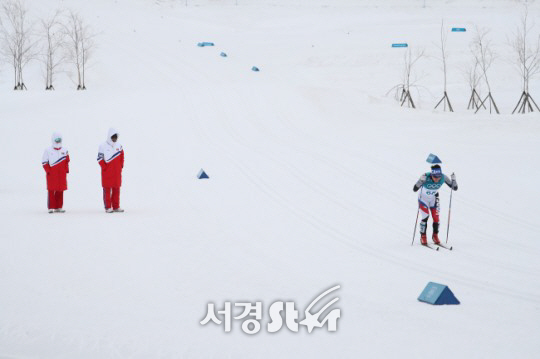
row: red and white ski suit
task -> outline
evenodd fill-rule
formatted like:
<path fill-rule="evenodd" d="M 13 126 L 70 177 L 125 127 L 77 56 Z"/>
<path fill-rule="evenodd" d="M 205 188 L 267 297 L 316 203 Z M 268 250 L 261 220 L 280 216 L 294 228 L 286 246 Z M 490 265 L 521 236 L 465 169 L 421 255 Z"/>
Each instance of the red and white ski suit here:
<path fill-rule="evenodd" d="M 122 171 L 124 164 L 124 153 L 122 145 L 118 141 L 113 143 L 111 137 L 119 134 L 116 130 L 111 128 L 108 134 L 107 141 L 103 143 L 99 146 L 97 161 L 101 167 L 101 173 L 103 192 L 103 197 L 105 209 L 118 209 L 120 206 L 120 189 L 122 182 Z"/>
<path fill-rule="evenodd" d="M 67 190 L 67 173 L 69 173 L 69 162 L 70 160 L 68 150 L 63 147 L 61 143 L 56 143 L 55 138 L 62 138 L 61 133 L 53 133 L 52 140 L 53 145 L 45 150 L 42 159 L 42 164 L 46 174 L 48 197 L 48 209 L 61 209 L 63 206 L 63 191 Z"/>

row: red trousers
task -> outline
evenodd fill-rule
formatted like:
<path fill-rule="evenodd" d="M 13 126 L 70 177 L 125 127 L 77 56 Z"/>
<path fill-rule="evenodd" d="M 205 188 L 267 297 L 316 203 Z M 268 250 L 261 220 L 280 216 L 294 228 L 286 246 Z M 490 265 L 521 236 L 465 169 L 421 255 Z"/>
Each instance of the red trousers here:
<path fill-rule="evenodd" d="M 48 209 L 62 209 L 63 205 L 63 191 L 48 191 Z"/>
<path fill-rule="evenodd" d="M 120 206 L 120 188 L 118 187 L 116 188 L 103 188 L 103 197 L 105 209 L 113 208 L 114 209 L 118 209 Z"/>

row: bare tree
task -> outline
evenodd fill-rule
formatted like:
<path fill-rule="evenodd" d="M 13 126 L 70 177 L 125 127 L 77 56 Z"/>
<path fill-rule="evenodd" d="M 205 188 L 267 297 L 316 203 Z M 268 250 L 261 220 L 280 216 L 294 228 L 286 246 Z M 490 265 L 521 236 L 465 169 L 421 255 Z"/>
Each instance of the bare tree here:
<path fill-rule="evenodd" d="M 498 115 L 499 111 L 493 98 L 488 78 L 488 71 L 496 57 L 491 48 L 491 41 L 487 38 L 488 30 L 476 28 L 476 33 L 473 39 L 472 46 L 472 52 L 479 65 L 484 81 L 488 90 L 488 93 L 484 100 L 482 100 L 475 113 L 479 111 L 481 107 L 487 108 L 483 105 L 489 100 L 489 109 L 491 114 L 492 108 L 493 107 Z"/>
<path fill-rule="evenodd" d="M 413 55 L 411 50 L 408 48 L 404 55 L 403 81 L 399 84 L 390 89 L 387 94 L 391 92 L 395 89 L 396 91 L 396 101 L 397 99 L 402 107 L 406 103 L 408 107 L 416 108 L 414 103 L 410 92 L 411 88 L 416 87 L 416 80 L 414 77 L 413 68 L 418 60 L 425 56 L 425 52 L 423 49 L 418 51 Z"/>
<path fill-rule="evenodd" d="M 45 90 L 54 90 L 53 81 L 55 76 L 65 59 L 65 54 L 61 51 L 64 46 L 65 40 L 65 31 L 63 31 L 63 27 L 61 21 L 61 11 L 57 10 L 51 17 L 41 20 L 41 26 L 43 33 L 43 39 L 45 43 L 45 53 L 43 57 L 43 61 L 46 71 L 45 78 L 46 86 Z"/>
<path fill-rule="evenodd" d="M 86 90 L 85 81 L 85 74 L 88 60 L 91 54 L 91 50 L 94 46 L 92 33 L 90 32 L 90 28 L 85 24 L 80 16 L 76 12 L 71 11 L 68 16 L 67 23 L 64 27 L 65 36 L 67 40 L 66 44 L 67 56 L 70 62 L 74 63 L 77 73 L 77 90 Z"/>
<path fill-rule="evenodd" d="M 36 57 L 35 48 L 35 42 L 32 37 L 32 25 L 28 23 L 27 10 L 24 4 L 21 0 L 12 0 L 2 4 L 2 11 L 3 19 L 1 22 L 1 52 L 4 59 L 12 65 L 14 70 L 14 90 L 21 90 L 26 89 L 23 78 L 23 70 L 26 65 Z"/>
<path fill-rule="evenodd" d="M 15 11 L 13 3 L 10 2 L 2 4 L 2 15 L 0 23 L 2 40 L 1 53 L 4 60 L 13 66 L 14 74 L 14 90 L 18 89 L 17 83 L 18 75 L 18 41 L 17 30 L 19 26 L 18 18 Z"/>
<path fill-rule="evenodd" d="M 471 65 L 465 72 L 465 76 L 471 90 L 471 96 L 468 105 L 467 110 L 472 109 L 477 110 L 482 102 L 481 98 L 477 90 L 479 88 L 480 82 L 482 77 L 480 73 L 478 60 L 475 57 Z M 481 105 L 486 109 L 485 105 Z"/>
<path fill-rule="evenodd" d="M 529 84 L 531 79 L 540 72 L 540 33 L 537 38 L 530 39 L 533 26 L 528 24 L 528 9 L 526 6 L 524 12 L 521 18 L 521 23 L 514 35 L 514 39 L 510 43 L 516 56 L 515 63 L 522 79 L 522 94 L 517 104 L 512 113 L 515 113 L 517 109 L 519 113 L 534 112 L 533 104 L 539 112 L 540 109 L 531 96 L 529 92 Z"/>
<path fill-rule="evenodd" d="M 435 110 L 442 102 L 443 104 L 444 111 L 446 111 L 447 105 L 450 112 L 454 112 L 447 93 L 447 54 L 446 50 L 447 40 L 447 33 L 444 28 L 444 21 L 441 21 L 440 41 L 441 59 L 443 65 L 444 83 L 444 94 L 440 101 L 439 101 L 435 107 Z"/>

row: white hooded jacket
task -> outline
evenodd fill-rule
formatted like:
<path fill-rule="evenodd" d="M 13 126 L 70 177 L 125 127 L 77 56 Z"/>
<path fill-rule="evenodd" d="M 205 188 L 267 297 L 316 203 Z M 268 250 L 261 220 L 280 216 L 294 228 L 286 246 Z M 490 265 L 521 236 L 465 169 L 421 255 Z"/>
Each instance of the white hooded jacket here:
<path fill-rule="evenodd" d="M 108 132 L 108 136 L 106 141 L 99 146 L 97 160 L 98 162 L 102 160 L 106 163 L 110 162 L 120 155 L 122 152 L 123 148 L 119 141 L 114 142 L 110 139 L 115 134 L 119 137 L 119 133 L 114 128 L 110 128 Z"/>
<path fill-rule="evenodd" d="M 50 164 L 49 165 L 51 168 L 66 160 L 68 156 L 68 150 L 63 146 L 61 141 L 58 145 L 54 140 L 58 138 L 62 139 L 62 135 L 58 132 L 54 132 L 51 138 L 52 146 L 46 148 L 42 157 L 42 165 Z"/>

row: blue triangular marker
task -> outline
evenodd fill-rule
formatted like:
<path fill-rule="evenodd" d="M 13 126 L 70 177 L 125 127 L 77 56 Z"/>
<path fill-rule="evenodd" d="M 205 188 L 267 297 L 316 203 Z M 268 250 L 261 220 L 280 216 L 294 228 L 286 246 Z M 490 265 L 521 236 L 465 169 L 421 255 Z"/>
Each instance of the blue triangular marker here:
<path fill-rule="evenodd" d="M 201 169 L 197 176 L 198 179 L 209 179 L 209 177 L 205 172 L 203 169 Z"/>
<path fill-rule="evenodd" d="M 419 301 L 434 305 L 453 305 L 460 304 L 459 300 L 455 297 L 452 291 L 445 285 L 433 282 L 429 282 L 423 291 L 418 298 Z"/>
<path fill-rule="evenodd" d="M 445 305 L 443 304 L 452 305 L 459 305 L 460 301 L 456 298 L 452 291 L 446 286 L 445 288 L 435 303 L 435 305 Z"/>
<path fill-rule="evenodd" d="M 260 71 L 258 67 L 254 66 L 252 67 L 252 71 L 257 72 L 259 72 Z"/>
<path fill-rule="evenodd" d="M 442 163 L 442 162 L 436 155 L 432 154 L 430 154 L 426 160 L 429 163 L 433 164 L 437 164 Z"/>

